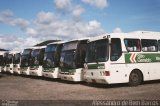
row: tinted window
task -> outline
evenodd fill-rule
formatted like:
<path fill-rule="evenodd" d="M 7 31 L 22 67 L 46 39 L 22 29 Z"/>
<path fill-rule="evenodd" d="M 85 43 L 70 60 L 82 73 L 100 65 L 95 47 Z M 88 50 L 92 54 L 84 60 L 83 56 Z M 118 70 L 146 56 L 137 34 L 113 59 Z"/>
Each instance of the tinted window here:
<path fill-rule="evenodd" d="M 121 44 L 121 40 L 118 38 L 112 38 L 111 41 L 111 61 L 117 61 L 120 57 L 122 54 Z"/>
<path fill-rule="evenodd" d="M 78 42 L 79 41 L 74 41 L 70 42 L 64 43 L 62 50 L 63 51 L 69 50 L 73 50 L 77 48 Z"/>
<path fill-rule="evenodd" d="M 160 40 L 158 40 L 158 49 L 160 52 Z"/>
<path fill-rule="evenodd" d="M 23 53 L 21 54 L 26 55 L 30 55 L 30 54 L 32 51 L 32 49 L 24 49 Z"/>
<path fill-rule="evenodd" d="M 13 62 L 14 64 L 18 64 L 20 61 L 21 54 L 20 53 L 16 53 L 13 58 Z"/>
<path fill-rule="evenodd" d="M 132 52 L 137 52 L 141 51 L 141 49 L 140 40 L 138 39 L 125 39 L 124 41 L 127 51 Z"/>
<path fill-rule="evenodd" d="M 45 52 L 51 52 L 56 51 L 56 49 L 57 45 L 55 44 L 50 44 L 49 46 L 48 44 L 45 50 Z"/>
<path fill-rule="evenodd" d="M 91 42 L 87 44 L 87 51 L 86 60 L 88 63 L 91 62 L 104 62 L 108 60 L 108 39 L 103 39 L 99 40 L 96 41 L 92 42 Z"/>
<path fill-rule="evenodd" d="M 158 51 L 158 45 L 157 40 L 143 39 L 141 40 L 142 46 L 142 51 L 147 52 L 154 52 Z"/>
<path fill-rule="evenodd" d="M 87 45 L 87 41 L 81 41 L 81 43 L 79 43 L 78 48 L 76 52 L 76 64 L 78 68 L 83 67 L 84 61 L 85 63 L 86 49 Z"/>

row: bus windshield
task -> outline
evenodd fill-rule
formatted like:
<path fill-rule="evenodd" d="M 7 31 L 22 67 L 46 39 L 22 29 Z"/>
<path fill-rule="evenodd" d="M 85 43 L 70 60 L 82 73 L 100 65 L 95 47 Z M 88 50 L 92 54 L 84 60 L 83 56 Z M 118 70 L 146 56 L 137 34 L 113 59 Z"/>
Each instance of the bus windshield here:
<path fill-rule="evenodd" d="M 35 56 L 39 55 L 40 51 L 40 49 L 34 49 L 31 54 L 32 57 L 37 57 Z"/>
<path fill-rule="evenodd" d="M 20 53 L 16 53 L 14 56 L 13 63 L 15 64 L 19 64 L 21 55 Z"/>
<path fill-rule="evenodd" d="M 55 67 L 54 60 L 54 56 L 55 52 L 49 52 L 44 54 L 43 66 L 46 67 L 54 68 Z"/>
<path fill-rule="evenodd" d="M 75 57 L 75 53 L 77 48 L 78 42 L 79 41 L 72 41 L 74 42 L 69 42 L 64 44 L 62 50 L 60 62 L 61 62 L 60 66 L 63 68 L 76 68 Z"/>
<path fill-rule="evenodd" d="M 24 55 L 30 55 L 30 54 L 32 50 L 33 49 L 24 49 L 23 53 L 21 54 Z"/>
<path fill-rule="evenodd" d="M 29 55 L 22 55 L 21 62 L 21 66 L 25 66 L 25 67 L 29 66 Z"/>
<path fill-rule="evenodd" d="M 52 52 L 56 51 L 57 45 L 58 44 L 50 44 L 49 46 L 48 44 L 45 50 L 45 52 Z"/>
<path fill-rule="evenodd" d="M 61 67 L 64 68 L 76 68 L 74 59 L 75 55 L 75 50 L 70 50 L 72 51 L 68 51 L 62 52 L 60 62 L 61 60 Z"/>
<path fill-rule="evenodd" d="M 55 66 L 54 59 L 55 61 L 54 56 L 56 51 L 57 45 L 58 44 L 49 44 L 51 45 L 47 45 L 47 47 L 46 47 L 43 61 L 43 66 L 45 67 L 54 68 Z"/>
<path fill-rule="evenodd" d="M 78 42 L 79 41 L 71 41 L 73 42 L 68 42 L 63 45 L 62 51 L 75 50 L 77 48 Z"/>
<path fill-rule="evenodd" d="M 46 49 L 43 48 L 41 49 L 34 49 L 31 54 L 30 64 L 31 62 L 31 64 L 29 65 L 34 66 L 42 65 L 44 56 L 44 50 Z"/>
<path fill-rule="evenodd" d="M 87 52 L 86 61 L 87 63 L 94 62 L 103 62 L 107 61 L 109 56 L 108 55 L 108 39 L 102 39 L 100 40 L 94 41 L 89 43 L 87 47 Z"/>
<path fill-rule="evenodd" d="M 4 55 L 0 55 L 0 66 L 3 66 L 4 65 L 3 56 Z"/>
<path fill-rule="evenodd" d="M 43 67 L 46 68 L 52 68 L 59 67 L 60 54 L 62 46 L 62 44 L 51 44 L 47 46 L 47 50 L 46 48 L 45 51 L 43 62 Z"/>
<path fill-rule="evenodd" d="M 12 54 L 8 54 L 8 59 L 7 64 L 11 64 L 13 59 L 13 55 Z"/>

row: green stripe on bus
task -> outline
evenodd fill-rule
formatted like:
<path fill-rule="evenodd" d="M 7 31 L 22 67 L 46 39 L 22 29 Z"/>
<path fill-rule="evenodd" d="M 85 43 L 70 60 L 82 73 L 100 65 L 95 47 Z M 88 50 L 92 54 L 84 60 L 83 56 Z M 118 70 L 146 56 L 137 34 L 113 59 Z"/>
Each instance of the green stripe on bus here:
<path fill-rule="evenodd" d="M 125 63 L 131 63 L 130 59 L 131 55 L 132 54 L 125 54 Z"/>
<path fill-rule="evenodd" d="M 88 69 L 105 69 L 105 65 L 103 64 L 90 64 L 89 66 L 88 64 Z"/>
<path fill-rule="evenodd" d="M 127 53 L 129 54 L 125 54 L 125 63 L 147 63 L 156 62 L 160 62 L 160 53 Z"/>
<path fill-rule="evenodd" d="M 61 72 L 76 72 L 76 69 L 61 69 Z"/>
<path fill-rule="evenodd" d="M 47 68 L 43 68 L 43 72 L 51 72 L 55 71 L 55 68 L 49 68 L 45 67 Z"/>

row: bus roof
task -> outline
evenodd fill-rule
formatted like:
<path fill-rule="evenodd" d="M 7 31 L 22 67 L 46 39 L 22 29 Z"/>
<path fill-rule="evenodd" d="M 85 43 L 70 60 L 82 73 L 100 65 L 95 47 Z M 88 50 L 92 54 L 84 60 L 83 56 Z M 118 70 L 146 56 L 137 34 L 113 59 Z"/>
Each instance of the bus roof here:
<path fill-rule="evenodd" d="M 9 51 L 9 54 L 13 54 L 20 53 L 20 51 Z"/>
<path fill-rule="evenodd" d="M 8 51 L 0 51 L 0 55 L 4 55 L 4 53 L 8 53 Z"/>
<path fill-rule="evenodd" d="M 140 39 L 159 39 L 160 41 L 160 32 L 156 32 L 146 31 L 134 31 L 136 32 L 124 33 L 109 33 L 94 37 L 90 39 L 89 38 L 89 42 L 90 42 L 102 39 L 109 38 L 119 38 L 123 39 L 127 38 Z"/>
<path fill-rule="evenodd" d="M 47 44 L 47 45 L 56 44 L 62 44 L 66 41 L 58 41 L 56 42 L 55 42 Z"/>
<path fill-rule="evenodd" d="M 85 38 L 74 39 L 64 42 L 65 43 L 76 41 L 89 40 L 90 38 L 89 37 L 85 37 Z"/>

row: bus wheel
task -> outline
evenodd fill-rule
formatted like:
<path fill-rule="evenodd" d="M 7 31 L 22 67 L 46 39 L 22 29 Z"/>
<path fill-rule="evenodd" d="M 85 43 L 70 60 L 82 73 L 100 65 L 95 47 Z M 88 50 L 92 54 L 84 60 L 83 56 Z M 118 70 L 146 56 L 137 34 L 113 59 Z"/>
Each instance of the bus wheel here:
<path fill-rule="evenodd" d="M 131 72 L 129 79 L 129 86 L 137 86 L 141 84 L 142 80 L 142 76 L 139 70 L 135 70 Z"/>

